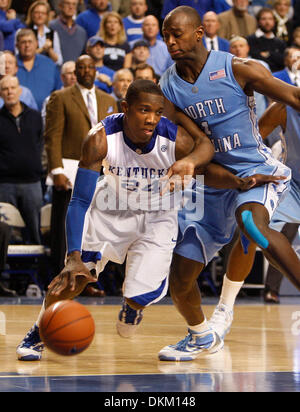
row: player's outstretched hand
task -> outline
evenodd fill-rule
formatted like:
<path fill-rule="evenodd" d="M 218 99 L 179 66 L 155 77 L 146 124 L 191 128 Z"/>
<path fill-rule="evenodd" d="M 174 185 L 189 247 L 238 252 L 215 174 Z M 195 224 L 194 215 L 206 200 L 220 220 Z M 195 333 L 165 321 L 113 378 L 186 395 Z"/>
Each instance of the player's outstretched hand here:
<path fill-rule="evenodd" d="M 49 293 L 52 295 L 60 295 L 65 289 L 69 289 L 72 292 L 74 292 L 76 288 L 76 278 L 80 276 L 86 278 L 87 283 L 91 282 L 95 282 L 96 280 L 87 267 L 82 263 L 80 256 L 71 254 L 68 257 L 66 265 L 59 275 L 54 278 L 48 287 Z"/>
<path fill-rule="evenodd" d="M 279 181 L 287 179 L 286 178 L 286 176 L 276 176 L 260 174 L 257 174 L 244 178 L 241 179 L 241 184 L 239 188 L 240 190 L 245 191 L 246 191 L 252 188 L 261 186 L 265 184 L 272 183 L 276 185 L 278 185 Z"/>

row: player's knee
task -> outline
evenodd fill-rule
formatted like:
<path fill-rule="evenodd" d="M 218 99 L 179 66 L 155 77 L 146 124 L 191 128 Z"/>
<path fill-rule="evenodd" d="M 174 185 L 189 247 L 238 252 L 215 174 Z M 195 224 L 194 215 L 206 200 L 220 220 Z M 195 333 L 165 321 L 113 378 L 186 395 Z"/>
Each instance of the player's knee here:
<path fill-rule="evenodd" d="M 264 222 L 255 221 L 253 214 L 251 210 L 245 210 L 241 212 L 241 221 L 242 225 L 241 229 L 242 229 L 244 233 L 252 239 L 254 243 L 263 249 L 267 249 L 269 245 L 268 234 L 268 226 L 266 226 Z"/>

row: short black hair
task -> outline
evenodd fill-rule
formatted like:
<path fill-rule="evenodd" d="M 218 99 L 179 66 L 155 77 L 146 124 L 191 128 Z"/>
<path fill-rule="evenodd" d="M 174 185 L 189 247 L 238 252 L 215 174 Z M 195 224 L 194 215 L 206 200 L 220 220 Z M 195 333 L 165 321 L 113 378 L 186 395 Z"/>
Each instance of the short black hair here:
<path fill-rule="evenodd" d="M 140 79 L 133 81 L 128 88 L 125 99 L 128 104 L 129 105 L 133 104 L 138 98 L 141 92 L 146 93 L 158 95 L 164 97 L 164 96 L 160 88 L 157 84 L 150 80 Z"/>
<path fill-rule="evenodd" d="M 165 21 L 166 21 L 174 15 L 178 14 L 176 13 L 181 13 L 187 16 L 191 25 L 195 28 L 201 26 L 202 24 L 202 20 L 197 10 L 192 7 L 188 6 L 179 6 L 174 9 L 165 17 Z"/>

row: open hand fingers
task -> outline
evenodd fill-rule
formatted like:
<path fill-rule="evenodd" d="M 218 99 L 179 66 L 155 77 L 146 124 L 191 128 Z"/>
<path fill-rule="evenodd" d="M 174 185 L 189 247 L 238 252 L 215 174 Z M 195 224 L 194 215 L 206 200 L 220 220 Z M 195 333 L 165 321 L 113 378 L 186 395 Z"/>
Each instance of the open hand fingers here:
<path fill-rule="evenodd" d="M 49 285 L 48 287 L 50 295 L 54 295 L 56 296 L 61 294 L 65 289 L 69 289 L 72 293 L 76 290 L 77 282 L 77 277 L 82 277 L 86 278 L 88 284 L 90 282 L 95 282 L 96 279 L 94 277 L 90 272 L 76 271 L 70 271 L 66 272 L 61 275 L 59 275 L 55 278 L 53 280 Z"/>

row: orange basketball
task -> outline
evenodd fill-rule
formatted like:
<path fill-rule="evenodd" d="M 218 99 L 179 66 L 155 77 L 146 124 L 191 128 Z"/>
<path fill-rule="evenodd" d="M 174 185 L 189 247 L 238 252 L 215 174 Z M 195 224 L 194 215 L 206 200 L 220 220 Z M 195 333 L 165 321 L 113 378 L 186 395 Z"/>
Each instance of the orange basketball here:
<path fill-rule="evenodd" d="M 95 326 L 94 321 L 90 313 L 86 308 L 86 307 L 77 302 L 69 300 L 65 300 L 54 303 L 46 309 L 40 323 L 40 335 L 42 340 L 47 347 L 54 352 L 61 355 L 68 356 L 76 355 L 88 348 L 92 341 L 95 333 Z"/>

